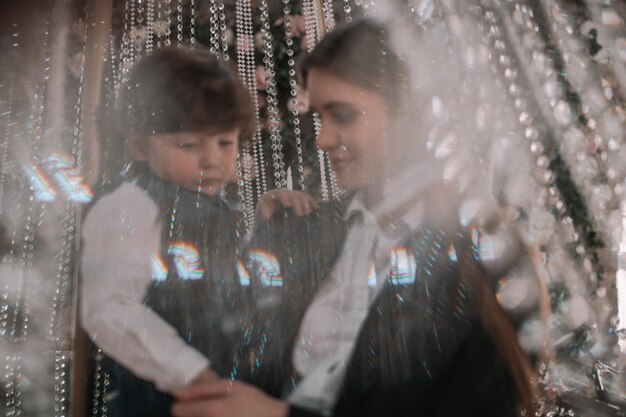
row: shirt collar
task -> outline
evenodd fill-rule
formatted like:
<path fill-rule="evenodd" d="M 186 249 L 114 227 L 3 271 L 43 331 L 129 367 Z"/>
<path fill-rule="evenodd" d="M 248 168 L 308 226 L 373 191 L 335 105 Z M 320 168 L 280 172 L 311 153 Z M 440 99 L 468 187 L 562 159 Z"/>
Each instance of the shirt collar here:
<path fill-rule="evenodd" d="M 388 227 L 381 229 L 376 219 L 376 211 L 372 211 L 367 208 L 364 202 L 365 190 L 358 190 L 355 194 L 347 208 L 343 219 L 349 222 L 353 220 L 357 217 L 361 217 L 366 225 L 372 226 L 377 228 L 382 234 L 391 233 L 400 229 L 404 229 L 415 230 L 420 226 L 424 218 L 425 208 L 425 204 L 422 199 L 418 200 L 401 218 L 394 222 Z"/>

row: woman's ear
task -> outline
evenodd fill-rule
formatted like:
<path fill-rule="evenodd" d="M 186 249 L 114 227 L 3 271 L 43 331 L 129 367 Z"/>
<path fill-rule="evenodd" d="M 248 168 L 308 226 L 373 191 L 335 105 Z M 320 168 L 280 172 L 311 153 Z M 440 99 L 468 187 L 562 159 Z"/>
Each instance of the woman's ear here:
<path fill-rule="evenodd" d="M 147 145 L 145 140 L 141 140 L 138 136 L 132 135 L 127 138 L 128 148 L 130 153 L 134 159 L 140 162 L 147 162 L 147 154 L 146 149 Z"/>

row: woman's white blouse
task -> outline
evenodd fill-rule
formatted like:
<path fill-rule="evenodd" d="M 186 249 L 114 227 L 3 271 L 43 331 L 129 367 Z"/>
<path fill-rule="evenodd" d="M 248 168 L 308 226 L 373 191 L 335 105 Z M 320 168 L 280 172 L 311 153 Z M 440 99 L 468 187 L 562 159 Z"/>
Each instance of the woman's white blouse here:
<path fill-rule="evenodd" d="M 367 210 L 357 195 L 347 210 L 346 218 L 358 216 L 352 225 L 348 234 L 340 257 L 306 312 L 300 328 L 293 355 L 293 363 L 302 379 L 288 398 L 289 402 L 300 407 L 330 415 L 336 402 L 345 374 L 346 367 L 351 356 L 359 333 L 372 301 L 390 269 L 389 258 L 392 249 L 406 238 L 408 231 L 413 230 L 421 223 L 423 216 L 423 204 L 416 204 L 404 218 L 401 225 L 392 229 L 381 231 L 372 213 Z"/>

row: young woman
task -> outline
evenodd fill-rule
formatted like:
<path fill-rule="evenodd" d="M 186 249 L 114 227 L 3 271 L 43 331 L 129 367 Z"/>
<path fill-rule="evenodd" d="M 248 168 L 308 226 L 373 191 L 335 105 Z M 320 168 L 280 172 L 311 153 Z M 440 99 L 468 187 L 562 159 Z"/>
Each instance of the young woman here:
<path fill-rule="evenodd" d="M 260 389 L 243 382 L 217 381 L 180 391 L 172 413 L 177 416 L 270 417 L 331 415 L 336 416 L 514 416 L 524 409 L 532 412 L 533 391 L 530 370 L 508 319 L 499 307 L 484 271 L 476 260 L 468 234 L 458 223 L 458 212 L 438 181 L 437 171 L 414 161 L 403 168 L 389 162 L 411 159 L 400 155 L 403 142 L 391 132 L 400 121 L 406 78 L 402 63 L 389 45 L 384 28 L 366 19 L 334 29 L 304 61 L 303 72 L 313 108 L 323 121 L 317 145 L 328 153 L 340 185 L 348 193 L 341 201 L 320 206 L 319 212 L 303 220 L 280 215 L 258 229 L 248 248 L 247 266 L 259 289 L 259 323 L 253 327 L 245 359 L 253 365 L 240 375 Z M 385 203 L 399 191 L 397 176 L 404 169 L 410 171 L 413 184 L 409 197 L 394 205 Z"/>

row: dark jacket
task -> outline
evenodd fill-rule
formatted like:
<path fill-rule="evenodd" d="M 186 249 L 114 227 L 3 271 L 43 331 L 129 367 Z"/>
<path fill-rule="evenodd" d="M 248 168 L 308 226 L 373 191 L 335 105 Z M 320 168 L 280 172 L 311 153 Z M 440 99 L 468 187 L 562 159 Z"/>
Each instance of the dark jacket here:
<path fill-rule="evenodd" d="M 494 345 L 477 315 L 473 287 L 467 278 L 467 271 L 460 274 L 453 251 L 471 249 L 469 236 L 462 231 L 448 232 L 428 223 L 410 233 L 403 245 L 415 258 L 416 273 L 413 279 L 398 281 L 389 278 L 372 305 L 359 336 L 335 410 L 334 416 L 376 417 L 387 416 L 515 416 L 517 407 L 514 386 L 504 363 L 496 352 Z M 264 300 L 260 321 L 253 327 L 255 335 L 249 342 L 248 353 L 256 367 L 244 378 L 275 396 L 289 392 L 298 378 L 291 366 L 293 346 L 302 318 L 319 285 L 327 275 L 338 257 L 349 226 L 343 218 L 347 202 L 324 204 L 318 213 L 303 220 L 287 214 L 276 216 L 268 223 L 259 226 L 252 241 L 247 245 L 247 252 L 267 253 L 278 262 L 282 276 L 282 286 L 267 286 L 259 276 L 265 272 L 249 258 L 247 263 L 257 299 Z M 317 415 L 292 406 L 290 416 L 295 417 Z"/>

